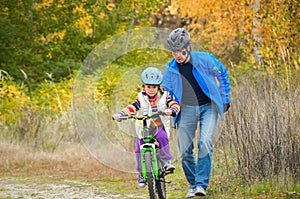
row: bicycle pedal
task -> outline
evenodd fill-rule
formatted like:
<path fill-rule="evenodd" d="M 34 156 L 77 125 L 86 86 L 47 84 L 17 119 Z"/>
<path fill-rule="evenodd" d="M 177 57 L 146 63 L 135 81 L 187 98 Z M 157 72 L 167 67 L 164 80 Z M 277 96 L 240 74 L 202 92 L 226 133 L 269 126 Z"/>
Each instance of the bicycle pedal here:
<path fill-rule="evenodd" d="M 172 174 L 174 173 L 174 169 L 172 170 L 167 170 L 165 171 L 165 175 Z"/>

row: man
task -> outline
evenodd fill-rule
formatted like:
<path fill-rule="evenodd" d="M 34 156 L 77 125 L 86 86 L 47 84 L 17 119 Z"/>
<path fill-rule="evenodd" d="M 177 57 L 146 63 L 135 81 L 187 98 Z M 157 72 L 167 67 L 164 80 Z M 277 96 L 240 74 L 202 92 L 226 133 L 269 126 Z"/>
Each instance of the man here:
<path fill-rule="evenodd" d="M 230 108 L 230 84 L 227 69 L 212 54 L 205 52 L 197 52 L 191 51 L 191 41 L 189 33 L 184 28 L 177 28 L 171 32 L 167 40 L 167 49 L 172 52 L 173 58 L 168 64 L 165 69 L 162 86 L 174 94 L 181 107 L 181 111 L 178 117 L 175 116 L 174 123 L 178 125 L 178 129 L 177 134 L 179 151 L 182 159 L 182 167 L 185 174 L 186 178 L 190 185 L 186 198 L 190 198 L 196 196 L 205 196 L 209 182 L 212 165 L 212 137 L 217 124 L 218 114 L 224 119 L 224 113 Z M 198 140 L 198 147 L 197 160 L 196 162 L 193 153 L 195 136 L 198 122 L 200 126 L 200 136 Z"/>

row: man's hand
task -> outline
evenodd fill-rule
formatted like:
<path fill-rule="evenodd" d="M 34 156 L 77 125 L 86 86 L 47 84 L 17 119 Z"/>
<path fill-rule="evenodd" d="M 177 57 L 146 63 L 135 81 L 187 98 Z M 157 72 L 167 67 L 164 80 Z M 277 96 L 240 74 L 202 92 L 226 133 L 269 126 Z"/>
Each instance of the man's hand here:
<path fill-rule="evenodd" d="M 224 113 L 228 111 L 230 107 L 230 104 L 224 104 Z"/>

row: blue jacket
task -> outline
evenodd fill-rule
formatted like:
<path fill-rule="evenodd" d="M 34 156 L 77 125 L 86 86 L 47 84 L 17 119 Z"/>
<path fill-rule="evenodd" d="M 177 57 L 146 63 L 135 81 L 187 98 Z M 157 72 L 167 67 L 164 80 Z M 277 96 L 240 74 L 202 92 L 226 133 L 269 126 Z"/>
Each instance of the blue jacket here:
<path fill-rule="evenodd" d="M 197 52 L 191 51 L 191 58 L 193 67 L 192 71 L 194 76 L 200 87 L 207 96 L 216 104 L 217 108 L 222 120 L 224 119 L 224 104 L 230 104 L 230 82 L 228 77 L 228 73 L 227 69 L 223 66 L 221 62 L 215 58 L 212 54 L 205 52 Z M 164 75 L 162 85 L 167 90 L 175 95 L 175 97 L 179 104 L 181 104 L 182 96 L 182 78 L 179 72 L 179 66 L 175 59 L 173 58 L 166 67 L 164 71 Z M 177 120 L 177 116 L 174 119 L 174 124 L 176 127 Z"/>

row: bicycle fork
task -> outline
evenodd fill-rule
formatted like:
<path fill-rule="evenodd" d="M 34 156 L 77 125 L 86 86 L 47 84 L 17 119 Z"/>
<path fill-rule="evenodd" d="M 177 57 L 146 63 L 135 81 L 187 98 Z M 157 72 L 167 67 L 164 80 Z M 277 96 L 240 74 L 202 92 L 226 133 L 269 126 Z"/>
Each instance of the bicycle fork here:
<path fill-rule="evenodd" d="M 151 143 L 145 143 L 140 146 L 141 155 L 140 155 L 142 170 L 142 175 L 144 178 L 144 180 L 146 180 L 147 172 L 151 172 L 149 171 L 153 170 L 155 178 L 157 181 L 159 178 L 159 173 L 157 161 L 156 149 L 155 144 Z M 146 168 L 145 157 L 145 153 L 149 151 L 152 155 L 152 162 L 153 168 Z"/>

